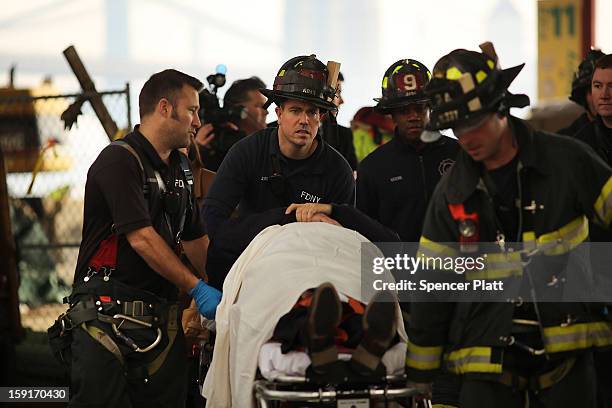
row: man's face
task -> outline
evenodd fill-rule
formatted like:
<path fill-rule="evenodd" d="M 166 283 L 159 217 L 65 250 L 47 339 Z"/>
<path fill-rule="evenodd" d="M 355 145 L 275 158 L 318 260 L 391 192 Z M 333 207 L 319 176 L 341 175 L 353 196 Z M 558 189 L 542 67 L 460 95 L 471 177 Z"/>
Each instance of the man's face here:
<path fill-rule="evenodd" d="M 252 90 L 247 92 L 248 100 L 242 104 L 245 108 L 247 112 L 247 118 L 243 120 L 244 130 L 249 134 L 262 129 L 266 128 L 266 119 L 268 111 L 262 107 L 266 102 L 266 97 L 257 90 Z"/>
<path fill-rule="evenodd" d="M 276 107 L 276 111 L 278 118 L 279 135 L 285 138 L 286 141 L 298 148 L 305 146 L 310 146 L 316 136 L 320 123 L 320 117 L 319 108 L 309 103 L 297 100 L 288 100 L 283 103 L 282 107 Z"/>
<path fill-rule="evenodd" d="M 332 101 L 334 105 L 338 108 L 343 104 L 344 104 L 344 101 L 342 97 L 342 87 L 343 81 L 338 81 L 337 84 L 337 91 Z"/>
<path fill-rule="evenodd" d="M 506 118 L 501 117 L 496 114 L 490 113 L 484 116 L 472 124 L 453 128 L 453 132 L 457 137 L 460 145 L 470 156 L 475 161 L 480 162 L 493 159 L 500 153 L 501 144 L 500 143 L 503 131 L 503 122 Z"/>
<path fill-rule="evenodd" d="M 601 69 L 597 68 L 593 73 L 591 93 L 594 105 L 597 112 L 602 118 L 607 118 L 612 119 L 612 68 Z"/>
<path fill-rule="evenodd" d="M 418 141 L 422 132 L 428 116 L 428 109 L 426 104 L 421 103 L 417 104 L 411 104 L 397 108 L 391 114 L 394 123 L 400 136 L 408 141 Z"/>
<path fill-rule="evenodd" d="M 197 130 L 201 125 L 198 115 L 199 103 L 199 98 L 197 90 L 187 85 L 183 85 L 183 87 L 176 98 L 174 104 L 171 104 L 171 112 L 168 122 L 169 128 L 168 143 L 168 147 L 172 149 L 176 149 L 189 146 L 190 138 L 195 136 Z"/>

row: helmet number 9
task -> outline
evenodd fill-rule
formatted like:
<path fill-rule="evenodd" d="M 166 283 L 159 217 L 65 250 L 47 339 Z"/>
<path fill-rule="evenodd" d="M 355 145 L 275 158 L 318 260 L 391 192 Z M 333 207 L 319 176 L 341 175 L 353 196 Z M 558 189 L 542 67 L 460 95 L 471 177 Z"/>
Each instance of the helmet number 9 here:
<path fill-rule="evenodd" d="M 408 91 L 415 90 L 417 87 L 417 82 L 416 77 L 412 74 L 407 74 L 403 76 L 404 90 Z"/>

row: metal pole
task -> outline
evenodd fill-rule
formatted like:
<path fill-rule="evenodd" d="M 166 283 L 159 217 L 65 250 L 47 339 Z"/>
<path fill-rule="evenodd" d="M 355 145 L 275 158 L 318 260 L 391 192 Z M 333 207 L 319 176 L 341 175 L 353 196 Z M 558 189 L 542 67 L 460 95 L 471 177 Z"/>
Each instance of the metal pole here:
<path fill-rule="evenodd" d="M 125 88 L 127 107 L 127 124 L 128 124 L 127 128 L 127 132 L 131 132 L 132 128 L 131 115 L 131 102 L 130 87 L 129 82 L 126 82 L 126 88 Z"/>

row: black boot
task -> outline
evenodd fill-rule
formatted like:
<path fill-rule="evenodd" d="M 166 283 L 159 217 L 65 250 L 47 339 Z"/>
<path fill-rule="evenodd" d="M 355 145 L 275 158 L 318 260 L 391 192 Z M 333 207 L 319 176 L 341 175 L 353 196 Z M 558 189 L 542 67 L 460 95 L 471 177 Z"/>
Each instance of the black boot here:
<path fill-rule="evenodd" d="M 380 363 L 381 358 L 389 348 L 395 336 L 397 329 L 397 300 L 394 294 L 388 291 L 381 291 L 376 293 L 367 306 L 363 316 L 363 323 L 364 335 L 362 340 L 353 354 L 350 363 L 352 369 L 356 372 L 363 375 L 386 375 L 386 368 Z"/>
<path fill-rule="evenodd" d="M 326 366 L 338 360 L 338 353 L 335 343 L 335 337 L 336 329 L 341 321 L 342 311 L 341 305 L 338 294 L 331 283 L 327 282 L 317 287 L 313 295 L 312 302 L 308 311 L 307 323 L 306 324 L 309 354 L 311 359 L 311 366 L 314 372 L 319 372 L 324 371 Z"/>

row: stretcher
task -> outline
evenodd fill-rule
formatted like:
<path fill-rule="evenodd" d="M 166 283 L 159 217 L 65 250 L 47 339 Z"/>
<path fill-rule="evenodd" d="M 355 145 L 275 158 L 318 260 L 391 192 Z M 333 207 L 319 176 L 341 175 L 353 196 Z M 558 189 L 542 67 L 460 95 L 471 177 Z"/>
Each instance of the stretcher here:
<path fill-rule="evenodd" d="M 381 361 L 387 369 L 387 376 L 373 383 L 353 383 L 348 379 L 339 383 L 322 384 L 309 378 L 308 371 L 310 360 L 307 353 L 300 351 L 292 351 L 282 355 L 280 343 L 268 342 L 260 349 L 258 364 L 258 375 L 253 387 L 256 402 L 258 408 L 279 407 L 292 407 L 317 406 L 366 408 L 379 406 L 412 407 L 411 397 L 416 394 L 415 390 L 408 386 L 404 371 L 406 344 L 402 342 L 396 344 L 386 352 Z M 350 351 L 339 353 L 339 359 L 346 361 L 350 359 Z"/>

